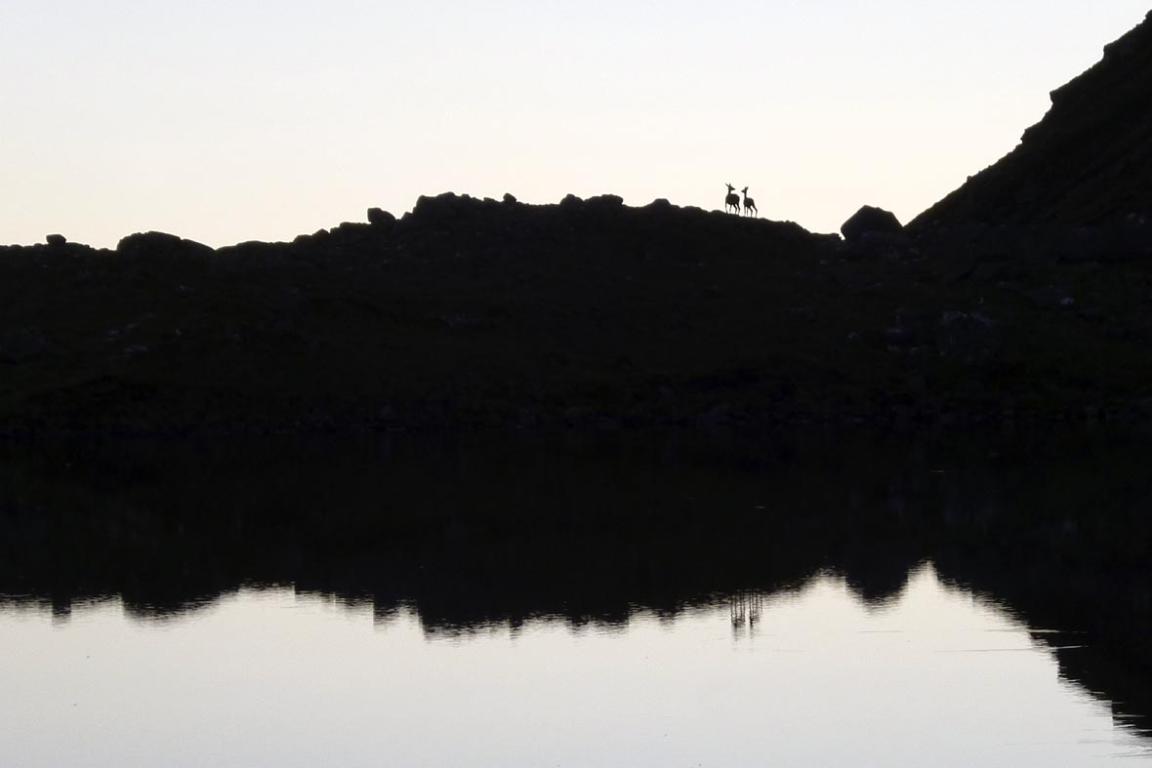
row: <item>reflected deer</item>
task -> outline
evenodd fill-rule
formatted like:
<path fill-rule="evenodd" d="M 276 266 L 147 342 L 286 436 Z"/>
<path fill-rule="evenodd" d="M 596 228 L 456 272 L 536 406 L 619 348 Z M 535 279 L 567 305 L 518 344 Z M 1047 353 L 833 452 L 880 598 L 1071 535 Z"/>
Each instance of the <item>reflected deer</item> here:
<path fill-rule="evenodd" d="M 735 188 L 732 184 L 727 184 L 728 193 L 726 198 L 725 209 L 725 213 L 731 211 L 740 214 L 740 199 L 736 192 Z"/>
<path fill-rule="evenodd" d="M 758 216 L 758 210 L 755 201 L 748 197 L 748 187 L 746 187 L 742 190 L 743 198 L 743 206 L 745 214 Z"/>
<path fill-rule="evenodd" d="M 732 627 L 733 636 L 739 638 L 746 629 L 748 637 L 755 637 L 764 606 L 764 597 L 757 593 L 740 591 L 729 597 L 730 619 Z"/>

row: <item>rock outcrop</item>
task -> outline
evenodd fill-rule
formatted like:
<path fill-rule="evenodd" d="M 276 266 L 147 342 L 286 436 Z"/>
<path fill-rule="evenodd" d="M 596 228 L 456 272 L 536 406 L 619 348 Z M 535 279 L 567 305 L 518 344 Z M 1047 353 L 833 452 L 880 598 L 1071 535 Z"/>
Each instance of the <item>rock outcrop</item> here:
<path fill-rule="evenodd" d="M 374 226 L 390 228 L 395 225 L 396 219 L 392 214 L 379 208 L 370 208 L 367 213 L 368 222 Z"/>
<path fill-rule="evenodd" d="M 203 244 L 166 233 L 156 232 L 134 234 L 120 239 L 115 252 L 120 256 L 130 258 L 193 256 L 207 256 L 213 252 L 212 248 Z"/>

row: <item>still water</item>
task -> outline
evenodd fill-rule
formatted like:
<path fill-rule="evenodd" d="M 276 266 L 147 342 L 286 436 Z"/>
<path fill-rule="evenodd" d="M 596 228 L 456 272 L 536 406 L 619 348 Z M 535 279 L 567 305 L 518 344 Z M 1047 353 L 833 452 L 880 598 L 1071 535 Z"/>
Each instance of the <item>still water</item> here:
<path fill-rule="evenodd" d="M 464 633 L 431 634 L 408 609 L 381 621 L 371 611 L 289 591 L 241 592 L 190 618 L 162 622 L 132 621 L 115 601 L 80 610 L 63 623 L 39 611 L 7 610 L 0 619 L 0 665 L 6 693 L 0 706 L 0 740 L 7 766 L 377 766 L 656 766 L 861 765 L 1018 766 L 1152 764 L 1152 752 L 1138 735 L 1114 723 L 1109 706 L 1061 678 L 1050 648 L 1010 614 L 963 591 L 943 587 L 932 568 L 924 567 L 890 606 L 869 610 L 837 578 L 819 577 L 795 592 L 773 596 L 747 595 L 668 619 L 639 613 L 624 626 L 574 628 L 562 621 L 541 620 L 521 627 L 491 626 Z M 1048 637 L 1074 653 L 1080 638 L 1070 633 Z"/>
<path fill-rule="evenodd" d="M 854 448 L 835 442 L 796 450 L 629 446 L 434 448 L 302 448 L 221 457 L 141 448 L 7 454 L 0 474 L 0 764 L 17 768 L 72 766 L 1071 766 L 1152 765 L 1148 576 L 1148 485 L 1141 460 L 1117 461 L 1110 453 L 1017 460 L 1013 449 Z"/>

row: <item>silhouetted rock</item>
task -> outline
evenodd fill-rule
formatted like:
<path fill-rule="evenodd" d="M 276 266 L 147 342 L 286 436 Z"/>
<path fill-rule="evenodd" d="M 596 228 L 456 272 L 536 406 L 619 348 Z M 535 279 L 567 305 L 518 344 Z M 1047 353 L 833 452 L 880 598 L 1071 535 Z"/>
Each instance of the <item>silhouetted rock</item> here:
<path fill-rule="evenodd" d="M 395 216 L 388 212 L 380 208 L 370 208 L 367 213 L 368 222 L 374 226 L 388 229 L 392 228 L 396 222 Z"/>
<path fill-rule="evenodd" d="M 346 222 L 334 228 L 329 233 L 332 240 L 341 245 L 348 246 L 354 246 L 364 243 L 373 239 L 377 232 L 375 225 L 350 222 Z"/>
<path fill-rule="evenodd" d="M 420 196 L 411 214 L 412 219 L 420 222 L 441 221 L 448 221 L 456 217 L 462 206 L 470 202 L 472 198 L 451 193 L 436 196 Z"/>
<path fill-rule="evenodd" d="M 511 205 L 517 204 L 518 202 L 517 198 L 509 193 L 503 195 L 502 200 L 504 204 Z"/>
<path fill-rule="evenodd" d="M 67 240 L 65 236 L 58 234 L 51 234 L 47 236 L 46 241 L 48 245 L 58 247 L 63 246 L 67 244 Z"/>
<path fill-rule="evenodd" d="M 616 195 L 606 194 L 590 198 L 585 201 L 585 205 L 592 210 L 610 211 L 619 209 L 623 207 L 623 198 Z"/>
<path fill-rule="evenodd" d="M 896 216 L 891 212 L 871 206 L 864 206 L 843 224 L 841 231 L 846 241 L 850 243 L 858 243 L 870 235 L 886 236 L 891 235 L 900 235 L 903 231 L 903 227 Z"/>
<path fill-rule="evenodd" d="M 211 247 L 173 235 L 159 232 L 149 232 L 131 235 L 124 238 L 117 244 L 116 253 L 123 257 L 134 258 L 143 258 L 161 256 L 205 256 L 214 252 Z"/>

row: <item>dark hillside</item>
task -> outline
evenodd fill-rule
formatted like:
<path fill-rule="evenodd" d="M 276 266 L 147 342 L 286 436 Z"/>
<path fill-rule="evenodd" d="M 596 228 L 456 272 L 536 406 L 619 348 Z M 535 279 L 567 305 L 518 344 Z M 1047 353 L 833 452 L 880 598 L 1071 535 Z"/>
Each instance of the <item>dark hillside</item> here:
<path fill-rule="evenodd" d="M 1139 309 L 1150 278 L 1110 272 L 1085 277 L 1095 313 L 1126 312 L 1120 334 L 1102 325 L 1099 315 L 1068 311 L 1060 296 L 1049 302 L 1035 275 L 995 290 L 901 240 L 847 245 L 834 237 L 813 235 L 794 225 L 677 208 L 665 202 L 629 209 L 613 196 L 541 207 L 445 195 L 423 199 L 402 221 L 374 211 L 371 224 L 347 224 L 287 243 L 249 243 L 218 250 L 157 233 L 130 236 L 111 252 L 70 244 L 0 249 L 0 425 L 7 432 L 102 431 L 280 431 L 409 427 L 526 427 L 678 424 L 720 426 L 806 421 L 898 421 L 952 417 L 972 419 L 1134 411 L 1152 391 L 1152 312 Z M 1136 308 L 1115 306 L 1117 285 L 1138 293 Z"/>
<path fill-rule="evenodd" d="M 1152 12 L 1143 23 L 1107 47 L 1102 61 L 1085 73 L 1052 93 L 1052 108 L 1042 121 L 1025 133 L 1018 147 L 1001 161 L 970 179 L 968 183 L 920 216 L 911 225 L 914 230 L 965 231 L 975 227 L 1073 230 L 1077 228 L 1145 228 L 1152 225 Z"/>
<path fill-rule="evenodd" d="M 536 206 L 448 195 L 423 199 L 400 221 L 374 208 L 367 223 L 346 224 L 286 243 L 248 243 L 218 250 L 157 232 L 127 237 L 115 251 L 99 251 L 52 236 L 46 246 L 0 248 L 0 432 L 115 431 L 280 431 L 409 427 L 730 426 L 820 421 L 877 423 L 1032 418 L 1127 418 L 1152 413 L 1152 29 L 1151 19 L 1112 45 L 1100 65 L 1053 94 L 1054 108 L 1014 152 L 903 229 L 891 214 L 866 207 L 844 227 L 848 240 L 811 234 L 798 226 L 673 206 L 664 200 L 636 209 L 611 196 Z"/>
<path fill-rule="evenodd" d="M 452 423 L 499 424 L 597 420 L 602 416 L 658 419 L 663 402 L 669 417 L 706 410 L 728 399 L 727 390 L 793 393 L 836 376 L 834 363 L 810 352 L 847 335 L 818 264 L 835 252 L 836 240 L 811 235 L 795 225 L 746 220 L 658 204 L 631 210 L 614 197 L 537 207 L 448 196 L 424 199 L 400 222 L 376 212 L 374 224 L 348 224 L 285 244 L 249 243 L 217 251 L 164 234 L 127 237 L 114 252 L 69 245 L 0 249 L 0 418 L 11 427 L 38 429 L 269 429 Z"/>

